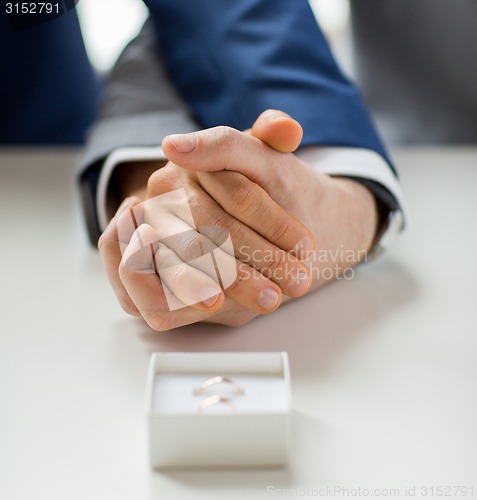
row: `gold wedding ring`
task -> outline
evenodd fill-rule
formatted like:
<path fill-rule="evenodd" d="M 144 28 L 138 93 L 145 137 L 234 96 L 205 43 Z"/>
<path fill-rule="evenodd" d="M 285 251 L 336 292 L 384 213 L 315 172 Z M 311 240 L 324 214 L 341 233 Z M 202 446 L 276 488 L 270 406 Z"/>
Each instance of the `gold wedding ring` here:
<path fill-rule="evenodd" d="M 205 381 L 199 386 L 193 389 L 193 395 L 203 395 L 207 394 L 207 389 L 210 387 L 220 383 L 224 383 L 228 384 L 232 390 L 234 395 L 244 395 L 245 391 L 239 384 L 230 378 L 225 376 L 215 376 L 210 378 Z"/>
<path fill-rule="evenodd" d="M 198 407 L 198 411 L 201 412 L 207 408 L 215 405 L 222 404 L 227 406 L 231 411 L 235 412 L 236 410 L 234 405 L 228 398 L 221 396 L 217 395 L 213 395 L 201 401 Z"/>

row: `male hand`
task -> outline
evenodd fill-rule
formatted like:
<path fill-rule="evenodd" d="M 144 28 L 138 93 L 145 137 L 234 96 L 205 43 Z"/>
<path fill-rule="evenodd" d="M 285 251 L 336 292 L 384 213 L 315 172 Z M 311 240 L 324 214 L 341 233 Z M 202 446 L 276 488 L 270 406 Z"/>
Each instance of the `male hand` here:
<path fill-rule="evenodd" d="M 163 142 L 163 150 L 170 162 L 196 173 L 203 189 L 226 210 L 230 210 L 230 199 L 222 186 L 227 184 L 228 176 L 240 173 L 246 177 L 252 192 L 252 183 L 260 187 L 282 208 L 305 224 L 311 231 L 316 242 L 317 249 L 308 261 L 313 279 L 312 290 L 339 276 L 365 258 L 374 241 L 378 220 L 375 199 L 371 192 L 360 183 L 347 178 L 333 177 L 319 172 L 290 152 L 294 147 L 286 142 L 295 132 L 293 126 L 296 122 L 280 111 L 269 110 L 259 117 L 252 130 L 252 134 L 245 134 L 228 127 L 218 127 L 189 134 L 167 136 Z M 251 205 L 261 202 L 257 196 Z M 260 261 L 259 254 L 255 253 L 256 260 Z"/>
<path fill-rule="evenodd" d="M 229 324 L 242 324 L 259 314 L 271 312 L 280 305 L 282 292 L 292 297 L 300 296 L 310 288 L 309 270 L 297 259 L 306 257 L 315 245 L 310 231 L 276 204 L 261 188 L 238 173 L 217 174 L 224 178 L 224 183 L 220 188 L 231 198 L 226 211 L 203 190 L 197 174 L 180 168 L 170 162 L 166 166 L 157 170 L 149 179 L 146 199 L 185 187 L 194 218 L 195 226 L 222 226 L 230 231 L 237 259 L 229 264 L 237 267 L 237 280 L 223 293 L 217 286 L 215 295 L 210 293 L 216 284 L 207 276 L 188 266 L 182 266 L 180 273 L 167 283 L 162 283 L 156 274 L 144 272 L 150 267 L 151 255 L 149 248 L 143 251 L 144 241 L 155 241 L 154 228 L 147 224 L 141 224 L 132 239 L 132 231 L 126 238 L 131 240 L 119 267 L 120 258 L 117 226 L 123 226 L 130 217 L 130 209 L 141 201 L 137 198 L 132 198 L 122 205 L 99 241 L 99 247 L 108 276 L 124 309 L 131 313 L 142 315 L 153 328 L 163 330 L 189 323 L 204 320 Z M 293 150 L 299 145 L 302 134 L 299 124 L 287 116 L 264 113 L 249 132 L 260 136 L 278 149 Z M 171 265 L 189 261 L 186 250 L 192 245 L 190 240 L 171 249 L 155 248 L 156 260 Z M 186 304 L 191 295 L 201 294 L 201 288 L 208 291 L 208 298 L 191 307 L 169 312 L 164 294 L 164 285 Z M 177 232 L 188 233 L 187 227 L 175 221 Z M 253 258 L 254 254 L 272 256 L 266 260 Z"/>
<path fill-rule="evenodd" d="M 356 263 L 363 251 L 369 248 L 375 232 L 376 212 L 372 195 L 361 185 L 349 180 L 332 178 L 318 173 L 289 153 L 297 147 L 301 138 L 301 127 L 282 112 L 268 111 L 259 118 L 250 133 L 253 137 L 225 127 L 220 127 L 185 136 L 173 136 L 165 139 L 163 145 L 166 155 L 173 161 L 154 173 L 148 182 L 148 196 L 152 197 L 183 187 L 187 189 L 197 225 L 222 225 L 231 231 L 237 256 L 238 279 L 224 296 L 217 288 L 216 298 L 173 312 L 169 311 L 164 297 L 163 287 L 157 275 L 136 273 L 123 262 L 117 271 L 120 257 L 116 226 L 121 215 L 117 215 L 105 232 L 99 246 L 111 282 L 124 308 L 130 312 L 142 315 L 154 329 L 162 330 L 197 321 L 209 321 L 227 324 L 243 324 L 259 314 L 274 311 L 281 301 L 281 291 L 292 297 L 305 293 L 310 286 L 309 275 L 293 255 L 303 258 L 314 244 L 312 236 L 316 235 L 320 243 L 320 252 L 329 252 L 332 262 L 324 258 L 311 263 L 311 272 L 318 271 L 318 278 L 314 283 L 314 289 Z M 190 269 L 174 285 L 180 297 L 192 278 Z M 312 230 L 312 234 L 292 217 L 288 218 L 280 206 L 296 217 L 306 222 Z M 143 225 L 139 231 L 143 241 L 148 239 L 149 226 Z M 194 276 L 195 283 L 206 283 L 206 276 Z M 138 248 L 131 247 L 130 255 L 139 255 Z M 194 149 L 186 153 L 184 146 L 188 142 Z M 340 256 L 340 250 L 347 253 L 346 263 Z M 140 199 L 130 199 L 130 206 L 139 203 Z M 283 280 L 282 276 L 293 276 L 293 280 Z M 296 241 L 301 241 L 302 249 L 297 248 Z"/>

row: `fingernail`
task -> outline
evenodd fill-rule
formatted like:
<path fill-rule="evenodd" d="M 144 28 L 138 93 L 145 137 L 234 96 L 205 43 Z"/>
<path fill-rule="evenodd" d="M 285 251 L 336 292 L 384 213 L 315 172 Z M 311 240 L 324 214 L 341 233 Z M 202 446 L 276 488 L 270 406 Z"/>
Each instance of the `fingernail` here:
<path fill-rule="evenodd" d="M 211 307 L 218 301 L 220 292 L 217 291 L 217 289 L 211 287 L 207 287 L 202 290 L 200 294 L 201 300 L 202 303 L 208 307 Z"/>
<path fill-rule="evenodd" d="M 269 109 L 264 112 L 264 114 L 269 120 L 274 121 L 281 118 L 290 118 L 290 116 L 284 112 L 273 109 Z"/>
<path fill-rule="evenodd" d="M 197 143 L 196 136 L 193 132 L 189 134 L 178 134 L 170 135 L 169 138 L 170 141 L 179 153 L 187 153 L 192 152 L 195 148 Z"/>
<path fill-rule="evenodd" d="M 120 214 L 124 212 L 132 203 L 132 199 L 133 198 L 129 197 L 125 199 L 124 199 L 117 211 L 117 214 Z"/>
<path fill-rule="evenodd" d="M 258 297 L 258 303 L 259 307 L 266 310 L 273 309 L 276 305 L 279 299 L 279 295 L 275 290 L 270 288 L 271 289 L 266 289 L 261 291 Z"/>
<path fill-rule="evenodd" d="M 293 249 L 295 254 L 298 258 L 305 258 L 309 253 L 313 251 L 315 247 L 315 243 L 314 239 L 308 236 L 305 236 Z"/>
<path fill-rule="evenodd" d="M 309 289 L 310 285 L 310 278 L 307 273 L 303 272 L 298 272 L 297 276 L 296 276 L 289 280 L 286 287 L 286 292 L 294 296 L 296 295 L 300 295 L 304 293 Z"/>

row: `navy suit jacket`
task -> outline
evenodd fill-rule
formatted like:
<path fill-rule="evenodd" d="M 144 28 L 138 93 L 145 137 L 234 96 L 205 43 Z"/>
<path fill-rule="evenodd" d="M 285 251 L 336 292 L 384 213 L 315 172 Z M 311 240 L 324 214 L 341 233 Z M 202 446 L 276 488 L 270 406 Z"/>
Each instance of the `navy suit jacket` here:
<path fill-rule="evenodd" d="M 83 142 L 85 131 L 95 116 L 96 103 L 99 86 L 91 65 L 86 54 L 75 10 L 73 10 L 49 22 L 13 33 L 2 2 L 0 13 L 0 144 L 77 144 Z"/>
<path fill-rule="evenodd" d="M 281 109 L 299 121 L 305 130 L 302 145 L 316 144 L 366 148 L 376 151 L 388 161 L 388 156 L 357 90 L 344 76 L 338 67 L 320 30 L 307 0 L 186 0 L 145 0 L 152 14 L 166 62 L 179 89 L 203 126 L 208 127 L 225 124 L 241 129 L 249 128 L 261 112 L 268 108 Z"/>

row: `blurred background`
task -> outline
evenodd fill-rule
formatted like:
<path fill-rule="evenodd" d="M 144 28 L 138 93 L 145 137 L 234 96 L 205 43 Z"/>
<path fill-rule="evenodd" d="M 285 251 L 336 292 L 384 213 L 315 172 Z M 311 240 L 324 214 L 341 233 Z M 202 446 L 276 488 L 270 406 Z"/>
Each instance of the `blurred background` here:
<path fill-rule="evenodd" d="M 308 0 L 344 72 L 356 81 L 384 139 L 389 145 L 428 144 L 477 144 L 477 59 L 474 53 L 477 42 L 477 0 Z M 0 143 L 12 144 L 81 143 L 85 129 L 94 117 L 98 86 L 85 53 L 77 22 L 76 13 L 71 12 L 59 22 L 52 22 L 34 29 L 12 35 L 5 18 L 0 15 L 0 73 L 8 84 L 0 80 L 3 127 L 0 121 Z M 148 14 L 142 0 L 80 0 L 76 7 L 88 56 L 99 76 L 105 76 L 126 44 L 138 33 Z M 35 103 L 37 115 L 44 117 L 41 124 L 31 124 L 31 103 Z M 59 114 L 51 113 L 52 105 L 63 112 L 62 122 L 57 124 Z M 57 67 L 62 67 L 62 82 L 53 76 Z M 43 85 L 28 85 L 31 81 L 43 82 Z M 63 51 L 56 50 L 60 39 Z"/>
<path fill-rule="evenodd" d="M 100 71 L 109 71 L 125 45 L 137 34 L 148 15 L 147 9 L 143 2 L 136 0 L 81 0 L 76 6 L 88 54 L 94 65 Z M 348 0 L 310 0 L 310 4 L 322 27 L 344 57 L 349 55 L 346 51 L 346 40 L 350 32 L 350 6 Z"/>
<path fill-rule="evenodd" d="M 308 0 L 344 71 L 357 82 L 384 138 L 390 144 L 430 144 L 447 143 L 464 144 L 477 142 L 477 59 L 472 52 L 477 45 L 477 0 L 471 0 L 332 0 Z M 147 10 L 142 2 L 137 0 L 81 0 L 77 8 L 89 56 L 98 70 L 104 73 L 110 69 L 123 47 L 139 30 L 147 15 Z"/>

